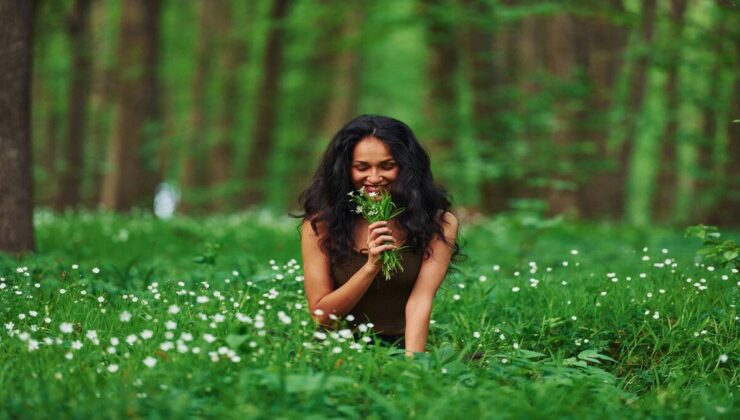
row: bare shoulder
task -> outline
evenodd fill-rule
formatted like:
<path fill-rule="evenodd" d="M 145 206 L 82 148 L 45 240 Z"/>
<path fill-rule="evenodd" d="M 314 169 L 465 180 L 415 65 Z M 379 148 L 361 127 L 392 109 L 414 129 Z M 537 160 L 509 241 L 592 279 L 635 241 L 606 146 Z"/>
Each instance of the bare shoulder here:
<path fill-rule="evenodd" d="M 323 223 L 316 223 L 316 229 L 315 231 L 311 219 L 304 219 L 301 231 L 301 235 L 303 239 L 309 239 L 318 240 L 322 236 L 323 228 Z"/>
<path fill-rule="evenodd" d="M 311 221 L 308 219 L 304 219 L 302 224 L 301 231 L 301 235 L 303 239 L 308 238 L 313 236 L 317 236 L 316 233 L 313 228 L 312 225 Z"/>
<path fill-rule="evenodd" d="M 458 220 L 454 214 L 448 211 L 440 215 L 440 219 L 442 223 L 444 232 L 446 237 L 451 238 L 456 238 L 458 232 L 459 226 Z"/>
<path fill-rule="evenodd" d="M 457 227 L 459 223 L 456 217 L 453 213 L 447 211 L 440 215 L 441 222 L 446 225 L 450 225 L 456 228 Z"/>

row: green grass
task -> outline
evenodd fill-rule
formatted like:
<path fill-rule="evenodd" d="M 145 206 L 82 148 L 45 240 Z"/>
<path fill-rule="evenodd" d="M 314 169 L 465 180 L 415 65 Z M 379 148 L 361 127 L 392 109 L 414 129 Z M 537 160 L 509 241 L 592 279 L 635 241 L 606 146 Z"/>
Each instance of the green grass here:
<path fill-rule="evenodd" d="M 445 281 L 435 300 L 427 353 L 408 360 L 401 351 L 330 336 L 324 341 L 312 337 L 315 329 L 307 313 L 301 277 L 297 221 L 265 212 L 163 221 L 144 214 L 125 216 L 103 213 L 59 216 L 40 211 L 36 217 L 38 252 L 20 259 L 0 255 L 0 418 L 75 417 L 138 417 L 387 418 L 670 417 L 737 418 L 740 411 L 737 401 L 739 345 L 737 323 L 739 274 L 693 257 L 700 244 L 673 231 L 598 224 L 569 224 L 521 215 L 485 220 L 463 226 L 465 259 Z M 129 322 L 120 321 L 123 312 L 132 314 Z M 143 363 L 149 357 L 157 363 L 151 368 Z M 141 338 L 146 329 L 153 337 Z"/>

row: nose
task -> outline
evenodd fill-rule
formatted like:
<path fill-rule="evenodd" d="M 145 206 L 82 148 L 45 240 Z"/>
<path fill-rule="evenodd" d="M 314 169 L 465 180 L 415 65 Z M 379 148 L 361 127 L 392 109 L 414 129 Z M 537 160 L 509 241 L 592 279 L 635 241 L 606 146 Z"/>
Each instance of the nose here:
<path fill-rule="evenodd" d="M 378 169 L 374 168 L 375 169 L 372 169 L 370 174 L 368 177 L 368 181 L 372 184 L 378 184 L 382 181 L 382 177 L 379 172 Z"/>

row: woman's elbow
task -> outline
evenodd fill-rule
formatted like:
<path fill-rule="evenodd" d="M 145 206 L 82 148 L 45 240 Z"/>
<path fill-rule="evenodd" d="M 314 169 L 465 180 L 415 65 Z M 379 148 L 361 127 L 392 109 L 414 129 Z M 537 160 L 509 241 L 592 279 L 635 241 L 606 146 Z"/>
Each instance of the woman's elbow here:
<path fill-rule="evenodd" d="M 310 315 L 315 324 L 321 327 L 329 329 L 335 329 L 336 325 L 336 317 L 333 317 L 324 310 L 320 308 L 310 308 Z"/>

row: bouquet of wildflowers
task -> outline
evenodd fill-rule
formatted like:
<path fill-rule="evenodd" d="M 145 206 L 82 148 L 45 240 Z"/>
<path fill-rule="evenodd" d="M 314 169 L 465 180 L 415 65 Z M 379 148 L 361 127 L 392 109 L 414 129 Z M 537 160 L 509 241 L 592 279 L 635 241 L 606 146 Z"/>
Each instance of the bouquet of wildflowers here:
<path fill-rule="evenodd" d="M 355 204 L 354 212 L 360 214 L 371 224 L 380 221 L 387 221 L 402 213 L 405 209 L 399 208 L 392 202 L 391 195 L 384 189 L 380 189 L 380 192 L 365 192 L 364 187 L 357 191 L 353 191 L 347 194 L 351 197 L 350 202 Z M 401 264 L 402 258 L 400 251 L 407 247 L 403 247 L 383 252 L 380 257 L 382 260 L 382 271 L 386 280 L 390 279 L 393 273 L 404 270 Z"/>

